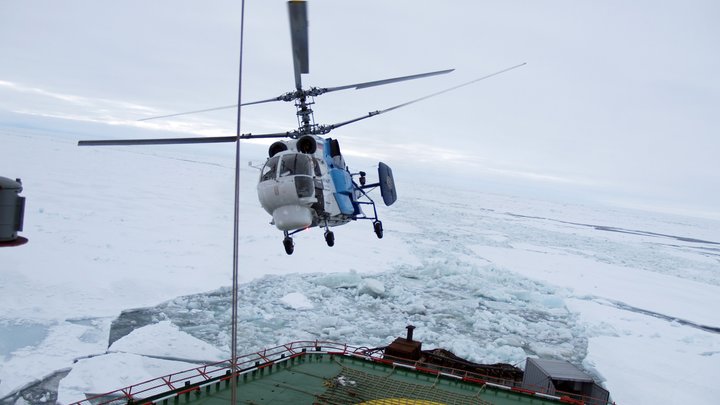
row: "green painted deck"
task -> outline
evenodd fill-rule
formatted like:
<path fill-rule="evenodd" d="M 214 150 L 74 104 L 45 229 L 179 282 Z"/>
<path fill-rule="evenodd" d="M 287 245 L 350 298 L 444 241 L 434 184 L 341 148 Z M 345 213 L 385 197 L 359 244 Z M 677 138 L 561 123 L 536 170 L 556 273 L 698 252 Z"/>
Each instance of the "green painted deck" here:
<path fill-rule="evenodd" d="M 558 404 L 558 401 L 489 386 L 466 382 L 456 378 L 423 373 L 400 366 L 394 366 L 347 356 L 322 353 L 308 353 L 275 363 L 269 366 L 239 375 L 237 392 L 238 404 L 360 404 L 367 401 L 398 398 L 430 401 L 443 404 L 494 404 L 498 405 L 523 404 Z M 225 379 L 195 387 L 187 392 L 156 400 L 157 404 L 229 404 L 231 393 L 230 379 Z M 387 402 L 389 404 L 419 404 L 423 402 L 403 401 Z"/>

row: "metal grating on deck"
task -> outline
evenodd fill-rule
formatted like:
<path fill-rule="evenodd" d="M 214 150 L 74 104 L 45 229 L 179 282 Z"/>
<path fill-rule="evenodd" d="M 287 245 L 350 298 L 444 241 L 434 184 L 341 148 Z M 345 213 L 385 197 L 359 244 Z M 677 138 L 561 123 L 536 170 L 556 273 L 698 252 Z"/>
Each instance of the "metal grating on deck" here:
<path fill-rule="evenodd" d="M 417 384 L 397 378 L 394 368 L 386 376 L 369 373 L 348 367 L 342 367 L 341 372 L 331 379 L 326 380 L 325 384 L 328 388 L 326 392 L 317 397 L 318 404 L 328 405 L 356 404 L 371 401 L 372 405 L 471 405 L 493 405 L 479 398 L 480 391 L 474 395 L 468 395 L 441 388 L 436 384 L 429 385 Z"/>

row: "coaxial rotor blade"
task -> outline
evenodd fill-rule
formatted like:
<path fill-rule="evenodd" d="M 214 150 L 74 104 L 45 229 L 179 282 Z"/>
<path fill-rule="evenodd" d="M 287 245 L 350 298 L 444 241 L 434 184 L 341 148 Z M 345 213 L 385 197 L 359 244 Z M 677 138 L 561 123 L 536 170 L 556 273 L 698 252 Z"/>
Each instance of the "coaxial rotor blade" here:
<path fill-rule="evenodd" d="M 307 9 L 305 1 L 293 1 L 288 1 L 288 8 L 291 34 L 293 57 L 295 84 L 297 90 L 302 90 L 301 73 L 305 74 L 309 72 L 308 39 L 308 30 Z"/>
<path fill-rule="evenodd" d="M 238 138 L 235 136 L 225 136 L 223 137 L 202 137 L 180 138 L 139 139 L 102 140 L 83 140 L 78 142 L 78 146 L 100 146 L 123 145 L 153 145 L 176 144 L 218 143 L 227 142 L 235 142 Z"/>
<path fill-rule="evenodd" d="M 334 87 L 324 88 L 324 92 L 329 92 L 353 88 L 356 89 L 360 89 L 388 84 L 402 81 L 411 80 L 432 76 L 450 73 L 456 69 L 448 69 L 444 70 L 418 74 L 405 76 L 381 80 Z"/>
<path fill-rule="evenodd" d="M 169 114 L 160 116 L 155 116 L 136 120 L 138 121 L 146 121 L 177 116 L 206 112 L 221 110 L 225 109 L 236 108 L 238 105 L 231 105 L 229 106 L 215 107 L 213 108 L 198 110 L 186 112 Z"/>
<path fill-rule="evenodd" d="M 453 69 L 444 70 L 425 73 L 399 77 L 375 81 L 325 88 L 314 88 L 304 91 L 298 91 L 284 94 L 276 97 L 252 102 L 242 103 L 241 106 L 245 106 L 278 101 L 291 101 L 304 96 L 317 96 L 325 93 L 330 92 L 348 89 L 360 89 L 403 81 L 416 79 L 449 73 L 455 70 Z M 216 111 L 225 109 L 236 108 L 238 104 L 211 108 L 171 114 L 144 118 L 136 121 L 145 121 L 206 112 Z"/>
<path fill-rule="evenodd" d="M 410 105 L 427 99 L 433 97 L 464 87 L 482 80 L 501 74 L 520 67 L 526 65 L 526 63 L 522 63 L 482 77 L 473 80 L 438 92 L 434 93 L 397 105 L 381 110 L 370 112 L 366 115 L 360 117 L 323 127 L 323 133 L 326 133 L 334 129 L 365 119 L 372 117 Z"/>
<path fill-rule="evenodd" d="M 291 131 L 277 133 L 259 134 L 253 134 L 249 133 L 240 135 L 240 139 L 249 139 L 270 138 L 288 138 L 286 137 L 295 138 L 299 135 L 299 132 L 295 130 Z"/>
<path fill-rule="evenodd" d="M 187 115 L 192 114 L 206 112 L 216 111 L 226 109 L 237 108 L 238 104 L 233 104 L 235 105 L 231 105 L 191 111 L 171 114 L 159 116 L 150 117 L 137 120 L 138 121 L 146 121 L 177 116 Z M 282 101 L 281 97 L 275 97 L 268 99 L 262 100 L 244 103 L 240 104 L 243 106 L 258 104 L 277 101 Z"/>
<path fill-rule="evenodd" d="M 125 145 L 157 145 L 180 144 L 222 143 L 236 142 L 238 138 L 237 136 L 224 136 L 220 137 L 200 137 L 178 138 L 137 139 L 101 140 L 82 140 L 78 142 L 78 146 L 102 146 Z M 289 131 L 280 133 L 260 134 L 256 135 L 252 134 L 244 134 L 240 135 L 240 139 L 265 138 L 278 138 L 293 137 L 297 135 L 295 131 Z"/>

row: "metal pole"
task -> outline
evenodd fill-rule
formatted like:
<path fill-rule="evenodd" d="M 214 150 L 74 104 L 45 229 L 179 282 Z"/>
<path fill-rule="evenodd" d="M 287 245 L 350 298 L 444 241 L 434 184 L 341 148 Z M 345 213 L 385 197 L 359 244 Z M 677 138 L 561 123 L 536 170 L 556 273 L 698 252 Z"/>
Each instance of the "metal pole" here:
<path fill-rule="evenodd" d="M 239 239 L 239 218 L 240 174 L 240 141 L 241 131 L 240 129 L 241 123 L 242 76 L 243 56 L 244 12 L 245 0 L 241 1 L 240 47 L 238 89 L 238 107 L 236 129 L 235 181 L 234 210 L 233 260 L 232 288 L 231 343 L 231 405 L 237 404 L 237 336 L 238 332 L 237 323 L 238 287 L 238 261 Z"/>

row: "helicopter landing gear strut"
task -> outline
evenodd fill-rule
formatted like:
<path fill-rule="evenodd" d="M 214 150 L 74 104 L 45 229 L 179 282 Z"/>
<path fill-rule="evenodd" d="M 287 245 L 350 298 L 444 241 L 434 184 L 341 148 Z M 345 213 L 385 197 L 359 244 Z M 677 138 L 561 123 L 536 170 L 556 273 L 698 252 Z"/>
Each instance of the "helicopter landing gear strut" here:
<path fill-rule="evenodd" d="M 383 229 L 382 222 L 378 220 L 377 220 L 373 222 L 373 225 L 374 231 L 379 240 L 383 238 Z"/>
<path fill-rule="evenodd" d="M 334 246 L 335 241 L 334 234 L 332 231 L 330 231 L 326 220 L 325 222 L 325 228 L 324 237 L 327 244 L 330 247 Z"/>
<path fill-rule="evenodd" d="M 294 242 L 292 238 L 288 235 L 288 232 L 285 232 L 285 237 L 283 241 L 283 245 L 287 255 L 292 255 L 294 251 Z"/>
<path fill-rule="evenodd" d="M 326 230 L 324 234 L 325 240 L 328 246 L 330 247 L 334 246 L 335 241 L 334 237 L 334 233 L 332 231 Z"/>

